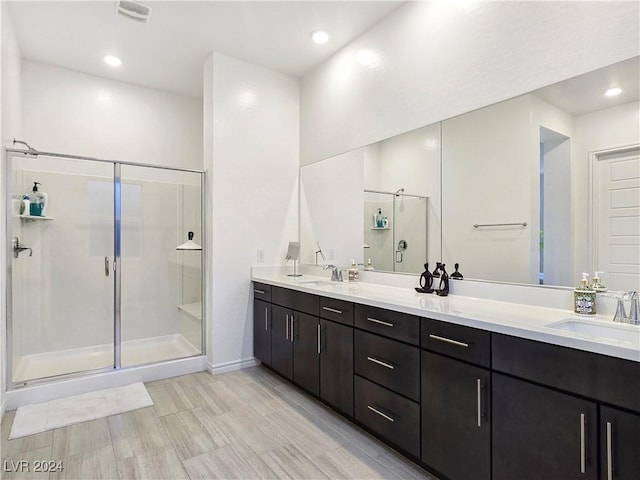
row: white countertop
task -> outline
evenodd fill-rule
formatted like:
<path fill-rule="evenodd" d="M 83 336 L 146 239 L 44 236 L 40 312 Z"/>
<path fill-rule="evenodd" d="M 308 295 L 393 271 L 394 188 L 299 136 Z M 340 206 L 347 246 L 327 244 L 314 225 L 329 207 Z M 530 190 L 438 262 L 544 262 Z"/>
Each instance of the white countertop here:
<path fill-rule="evenodd" d="M 568 310 L 541 307 L 456 295 L 441 297 L 434 294 L 421 294 L 412 289 L 360 282 L 330 282 L 328 278 L 310 276 L 290 277 L 280 273 L 254 272 L 252 276 L 253 281 L 292 289 L 308 293 L 377 307 L 514 336 L 640 362 L 640 326 L 631 326 L 614 323 L 611 318 L 600 316 L 580 316 Z M 598 325 L 611 326 L 624 334 L 624 340 L 584 335 L 549 327 L 548 325 L 563 320 L 574 320 Z"/>

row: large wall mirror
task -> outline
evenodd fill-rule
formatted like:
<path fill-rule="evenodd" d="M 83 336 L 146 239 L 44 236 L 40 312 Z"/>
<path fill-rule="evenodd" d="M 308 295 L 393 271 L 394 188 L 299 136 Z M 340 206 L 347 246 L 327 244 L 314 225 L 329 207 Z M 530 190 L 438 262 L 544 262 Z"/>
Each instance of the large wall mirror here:
<path fill-rule="evenodd" d="M 425 262 L 443 261 L 449 265 L 459 262 L 466 278 L 516 283 L 573 286 L 582 271 L 602 270 L 605 284 L 615 290 L 640 289 L 640 56 L 498 103 L 301 168 L 301 220 L 302 262 L 315 264 L 319 244 L 330 263 L 345 266 L 352 258 L 363 264 L 370 258 L 377 271 L 420 273 Z M 379 208 L 386 221 L 380 228 L 373 219 Z M 622 90 L 616 95 L 605 95 L 613 86 Z"/>

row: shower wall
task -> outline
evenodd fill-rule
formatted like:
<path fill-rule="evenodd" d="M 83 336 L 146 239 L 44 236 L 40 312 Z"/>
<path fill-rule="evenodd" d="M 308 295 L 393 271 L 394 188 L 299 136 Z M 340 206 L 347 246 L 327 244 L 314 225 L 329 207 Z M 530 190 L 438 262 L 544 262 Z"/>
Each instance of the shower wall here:
<path fill-rule="evenodd" d="M 19 162 L 29 168 L 15 173 L 13 193 L 28 193 L 34 180 L 42 183 L 41 190 L 49 194 L 48 214 L 53 220 L 36 221 L 13 218 L 13 234 L 34 250 L 31 258 L 25 253 L 13 261 L 13 294 L 14 362 L 19 356 L 107 344 L 113 342 L 113 276 L 105 276 L 104 257 L 113 257 L 113 177 L 108 174 L 114 168 L 109 164 L 75 163 L 56 165 L 56 159 L 41 158 Z M 200 350 L 200 321 L 180 311 L 177 306 L 201 301 L 200 252 L 175 251 L 176 246 L 186 240 L 186 232 L 191 230 L 201 242 L 200 217 L 200 190 L 199 175 L 193 174 L 189 184 L 168 183 L 167 174 L 141 168 L 133 171 L 125 179 L 123 166 L 122 199 L 122 340 L 126 341 L 180 333 Z"/>

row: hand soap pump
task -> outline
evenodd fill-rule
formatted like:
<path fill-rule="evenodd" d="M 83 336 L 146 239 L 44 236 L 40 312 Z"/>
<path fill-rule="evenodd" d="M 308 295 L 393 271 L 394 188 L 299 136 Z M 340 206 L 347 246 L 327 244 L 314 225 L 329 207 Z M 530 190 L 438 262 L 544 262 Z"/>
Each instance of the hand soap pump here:
<path fill-rule="evenodd" d="M 596 291 L 589 287 L 588 274 L 583 272 L 583 277 L 578 287 L 574 291 L 574 309 L 575 313 L 585 315 L 592 315 L 596 314 Z"/>
<path fill-rule="evenodd" d="M 602 284 L 601 281 L 601 277 L 602 271 L 594 271 L 594 275 L 592 284 L 591 285 L 591 289 L 595 290 L 597 292 L 605 292 L 607 291 L 607 287 Z"/>
<path fill-rule="evenodd" d="M 48 196 L 46 193 L 38 191 L 38 185 L 42 184 L 39 182 L 34 182 L 34 185 L 32 189 L 32 194 L 30 199 L 29 212 L 30 216 L 46 216 L 46 211 Z"/>
<path fill-rule="evenodd" d="M 351 259 L 351 265 L 349 269 L 348 270 L 348 281 L 353 282 L 357 282 L 359 279 L 359 271 L 355 261 L 355 259 Z"/>

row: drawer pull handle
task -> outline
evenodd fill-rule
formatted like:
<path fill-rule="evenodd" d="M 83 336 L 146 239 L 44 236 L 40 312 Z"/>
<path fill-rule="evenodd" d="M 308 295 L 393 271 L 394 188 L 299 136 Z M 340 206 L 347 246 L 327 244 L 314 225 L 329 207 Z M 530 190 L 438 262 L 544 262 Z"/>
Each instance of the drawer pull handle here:
<path fill-rule="evenodd" d="M 290 315 L 286 314 L 286 325 L 285 323 L 286 331 L 286 340 L 289 340 L 289 316 Z"/>
<path fill-rule="evenodd" d="M 439 336 L 437 335 L 429 334 L 429 338 L 431 338 L 437 340 L 466 348 L 469 347 L 469 344 L 461 342 L 444 337 Z"/>
<path fill-rule="evenodd" d="M 322 308 L 327 311 L 338 314 L 342 314 L 343 312 L 343 311 L 336 309 L 324 306 Z"/>
<path fill-rule="evenodd" d="M 390 327 L 394 327 L 394 325 L 393 323 L 380 320 L 368 317 L 367 316 L 367 320 L 371 322 L 377 323 L 382 325 Z"/>
<path fill-rule="evenodd" d="M 482 414 L 481 413 L 481 391 L 482 387 L 481 383 L 481 379 L 477 379 L 477 426 L 480 427 L 482 426 L 481 419 Z"/>
<path fill-rule="evenodd" d="M 254 293 L 263 294 L 265 294 L 265 291 L 257 289 L 254 289 Z"/>
<path fill-rule="evenodd" d="M 394 418 L 383 413 L 377 409 L 369 405 L 368 404 L 367 408 L 380 416 L 391 422 L 395 422 Z"/>
<path fill-rule="evenodd" d="M 607 453 L 606 451 L 607 459 L 607 480 L 613 480 L 613 455 L 612 450 L 613 452 L 612 437 L 612 426 L 611 422 L 606 422 L 606 445 Z"/>
<path fill-rule="evenodd" d="M 586 461 L 585 428 L 585 414 L 581 413 L 580 416 L 580 472 L 584 474 L 586 471 Z"/>
<path fill-rule="evenodd" d="M 372 362 L 385 367 L 392 370 L 394 369 L 394 366 L 390 364 L 377 359 L 369 356 L 366 359 Z"/>

